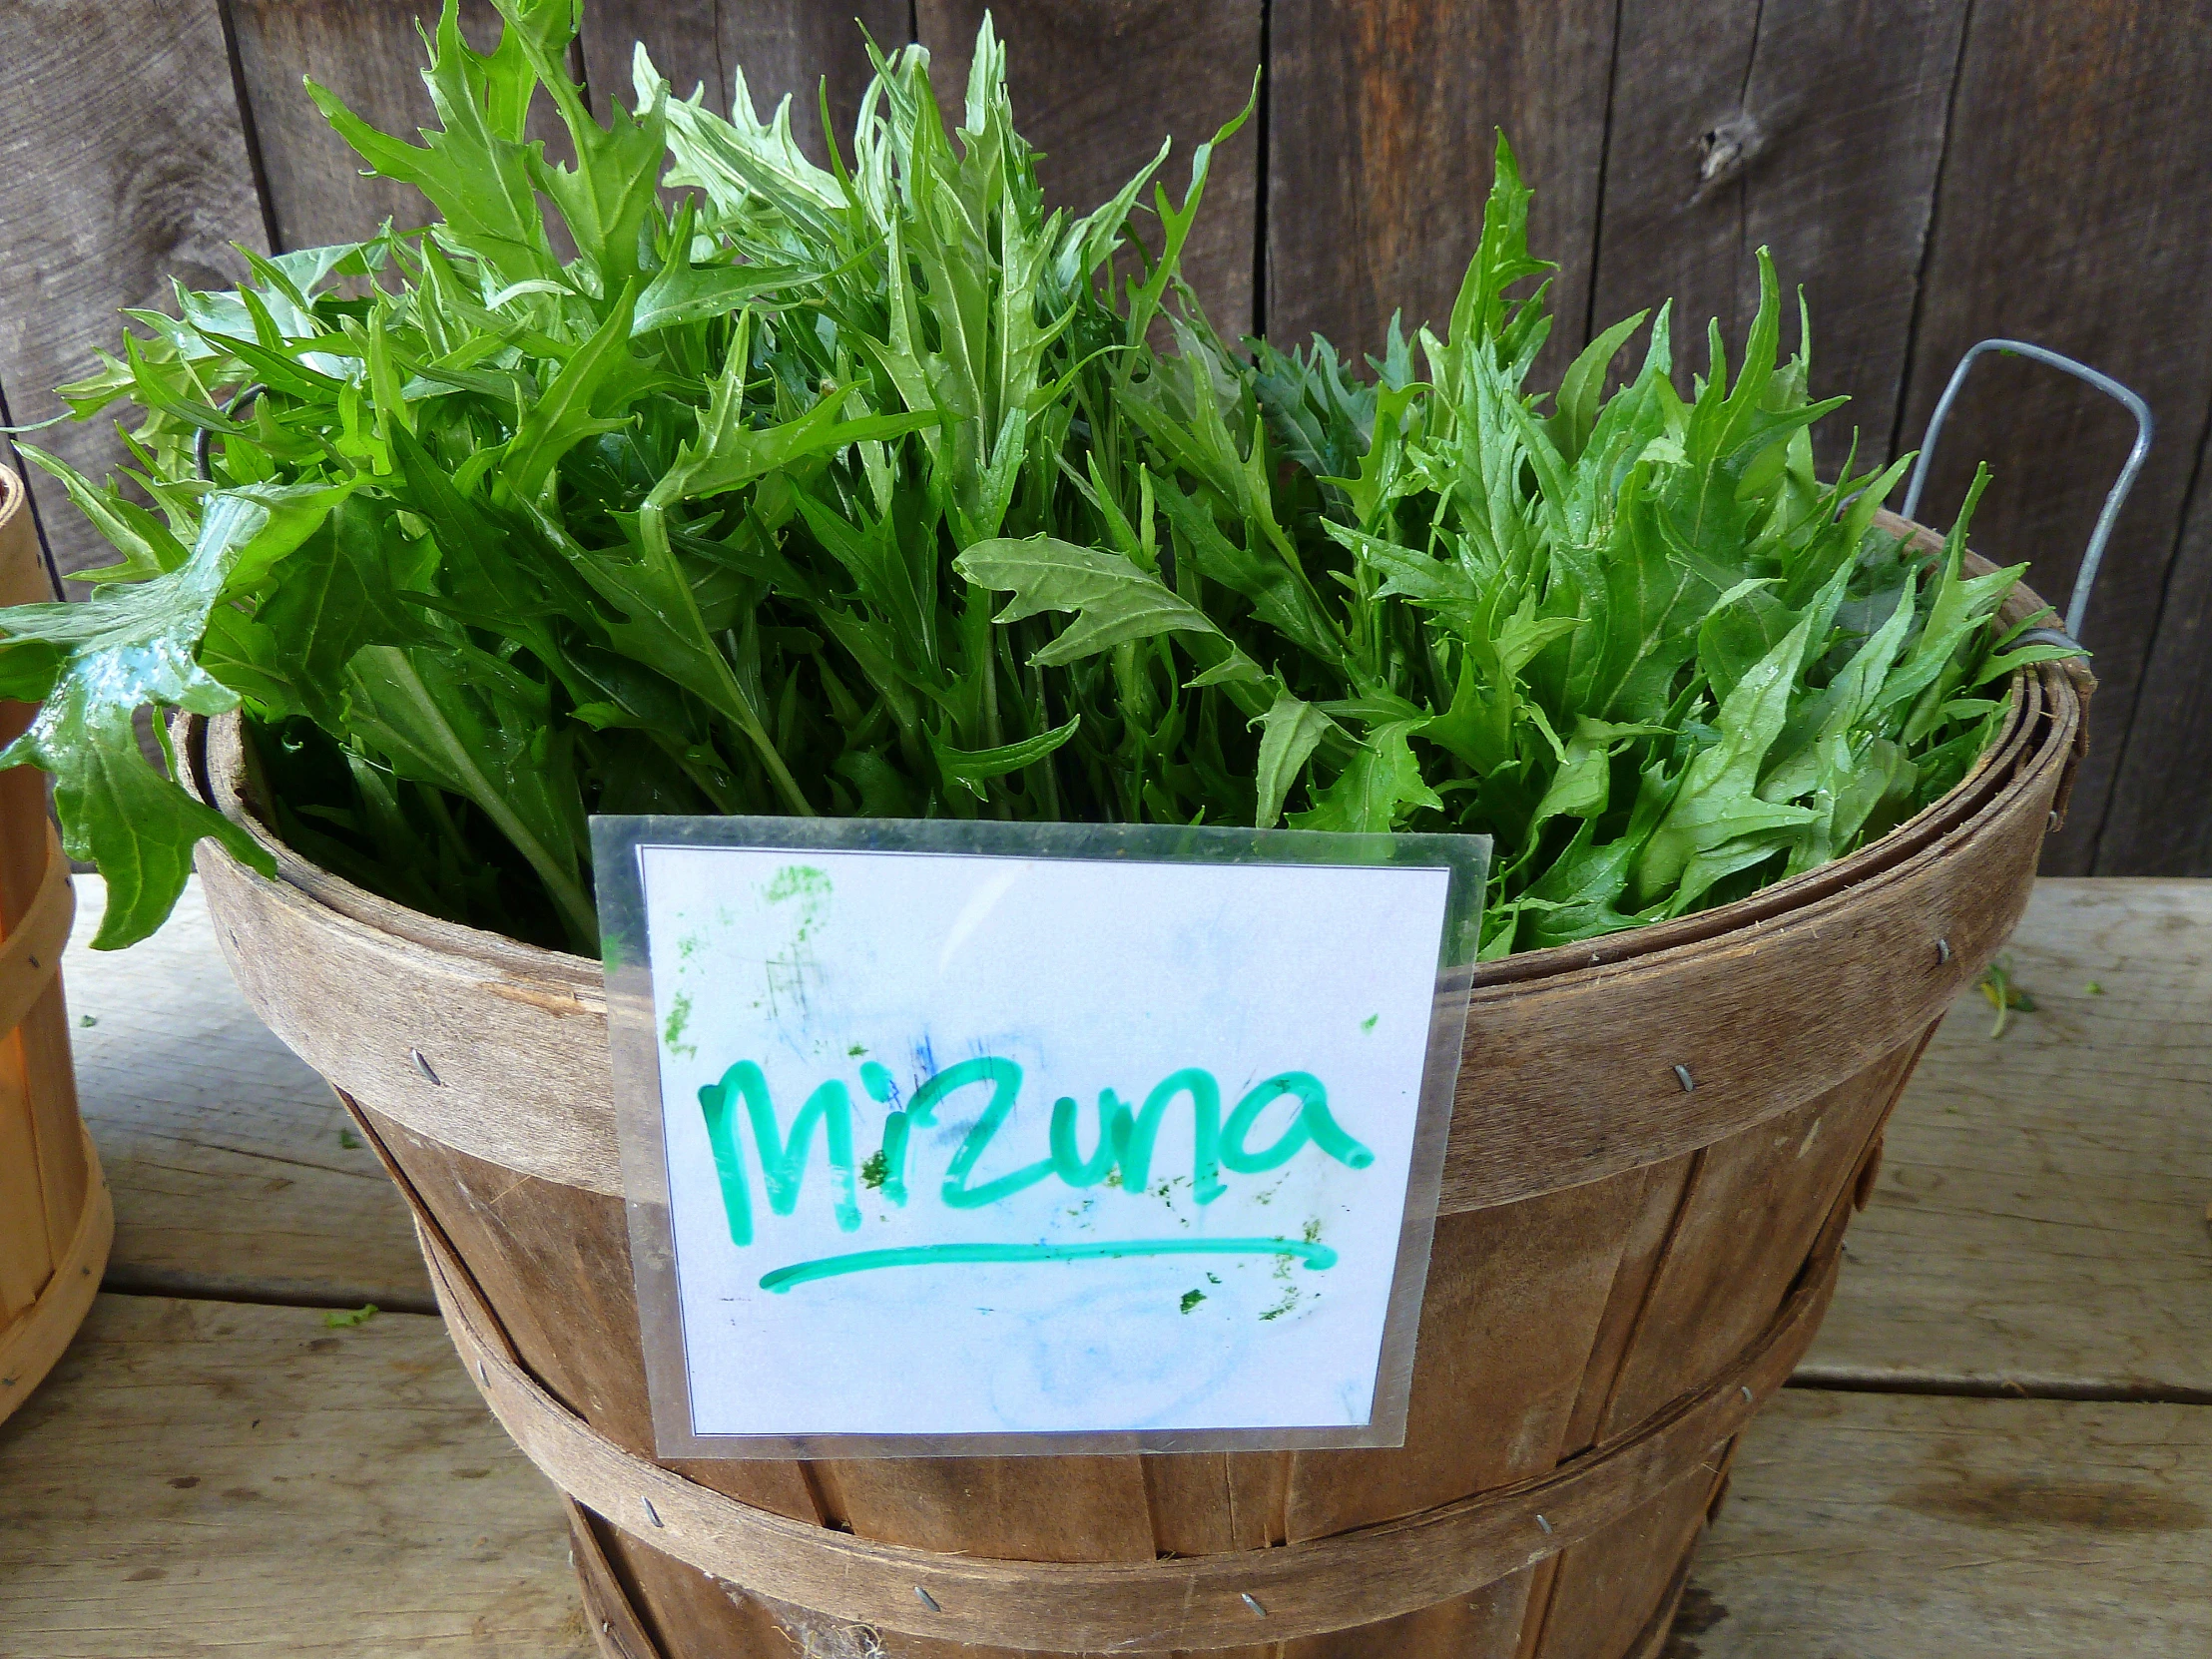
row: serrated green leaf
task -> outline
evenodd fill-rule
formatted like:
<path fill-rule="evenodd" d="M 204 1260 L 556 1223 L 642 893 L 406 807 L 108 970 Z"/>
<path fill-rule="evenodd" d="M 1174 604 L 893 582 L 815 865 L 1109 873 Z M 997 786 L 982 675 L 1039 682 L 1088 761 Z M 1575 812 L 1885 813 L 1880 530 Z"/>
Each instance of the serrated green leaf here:
<path fill-rule="evenodd" d="M 1332 726 L 1327 715 L 1285 691 L 1279 693 L 1274 704 L 1259 718 L 1262 734 L 1255 781 L 1257 794 L 1256 827 L 1270 829 L 1278 822 L 1288 793 Z"/>
<path fill-rule="evenodd" d="M 139 583 L 111 584 L 82 603 L 18 606 L 0 614 L 0 662 L 29 646 L 41 663 L 58 664 L 59 677 L 28 731 L 0 755 L 0 768 L 33 762 L 54 776 L 65 847 L 111 871 L 110 904 L 94 944 L 111 949 L 134 942 L 160 926 L 182 891 L 196 840 L 214 833 L 239 857 L 271 874 L 275 868 L 250 837 L 152 770 L 139 750 L 134 718 L 146 706 L 212 715 L 237 707 L 238 695 L 200 667 L 195 655 L 211 611 L 227 591 L 250 589 L 317 527 L 354 486 L 259 486 L 208 497 L 200 532 L 186 565 Z"/>
<path fill-rule="evenodd" d="M 1803 621 L 1746 674 L 1723 703 L 1718 714 L 1718 741 L 1691 759 L 1672 804 L 1636 862 L 1634 887 L 1646 904 L 1684 880 L 1694 858 L 1725 859 L 1724 849 L 1749 837 L 1806 825 L 1815 817 L 1809 809 L 1762 801 L 1756 793 L 1763 762 L 1784 726 L 1811 625 Z M 1725 871 L 1718 860 L 1704 866 L 1714 880 Z"/>
<path fill-rule="evenodd" d="M 1015 596 L 992 620 L 1003 626 L 1049 612 L 1074 612 L 1073 620 L 1029 660 L 1038 666 L 1062 666 L 1127 642 L 1180 632 L 1226 641 L 1219 627 L 1200 610 L 1123 555 L 1075 545 L 1045 535 L 1018 540 L 1001 538 L 976 543 L 954 559 L 954 571 L 971 583 Z"/>
<path fill-rule="evenodd" d="M 1440 811 L 1443 804 L 1425 782 L 1407 741 L 1413 723 L 1397 722 L 1377 727 L 1367 734 L 1338 778 L 1320 797 L 1313 809 L 1291 817 L 1292 826 L 1303 830 L 1369 833 L 1392 830 L 1414 810 Z"/>
<path fill-rule="evenodd" d="M 985 781 L 1019 771 L 1044 760 L 1074 737 L 1081 723 L 1079 714 L 1058 728 L 1021 741 L 979 751 L 960 750 L 932 738 L 931 747 L 944 778 L 966 788 L 980 799 L 986 793 L 979 787 Z"/>

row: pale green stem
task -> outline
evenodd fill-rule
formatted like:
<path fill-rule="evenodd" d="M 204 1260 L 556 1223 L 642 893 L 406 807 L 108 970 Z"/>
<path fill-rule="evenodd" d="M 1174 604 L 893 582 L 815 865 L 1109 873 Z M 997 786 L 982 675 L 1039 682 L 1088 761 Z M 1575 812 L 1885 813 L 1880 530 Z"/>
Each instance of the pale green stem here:
<path fill-rule="evenodd" d="M 423 731 L 432 737 L 447 775 L 461 785 L 460 791 L 491 819 L 493 823 L 541 876 L 581 943 L 589 944 L 598 938 L 598 919 L 592 901 L 571 869 L 565 868 L 550 850 L 533 834 L 483 773 L 443 717 L 403 652 L 391 651 L 392 680 L 417 707 Z"/>

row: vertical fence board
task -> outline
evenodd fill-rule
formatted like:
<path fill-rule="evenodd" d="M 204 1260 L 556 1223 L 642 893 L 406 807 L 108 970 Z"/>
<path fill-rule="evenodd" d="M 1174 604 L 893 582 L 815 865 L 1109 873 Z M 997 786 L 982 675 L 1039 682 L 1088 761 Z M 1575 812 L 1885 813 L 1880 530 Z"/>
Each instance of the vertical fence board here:
<path fill-rule="evenodd" d="M 1736 309 L 1749 250 L 1745 243 L 1744 211 L 1760 165 L 1771 158 L 1744 154 L 1746 88 L 1764 8 L 1716 0 L 1683 0 L 1678 6 L 1623 8 L 1611 94 L 1612 105 L 1592 287 L 1591 322 L 1598 329 L 1635 310 L 1673 299 L 1678 353 L 1699 364 L 1705 317 L 1718 316 L 1731 338 L 1738 337 Z M 1731 153 L 1733 172 L 1716 171 Z"/>
<path fill-rule="evenodd" d="M 2208 777 L 2212 777 L 2212 488 L 2206 484 L 2206 462 L 2212 449 L 2206 423 L 2169 417 L 2160 443 L 2192 454 L 2194 483 L 2133 717 L 2118 760 L 2111 804 L 2098 843 L 2094 873 L 2212 876 L 2212 811 L 2207 811 Z M 2092 641 L 2104 637 L 2095 607 L 2084 630 Z"/>
<path fill-rule="evenodd" d="M 8 65 L 8 97 L 0 102 L 0 377 L 16 421 L 42 421 L 64 408 L 48 389 L 93 369 L 95 347 L 114 349 L 122 328 L 118 307 L 167 304 L 171 272 L 193 285 L 228 287 L 241 268 L 232 240 L 265 251 L 266 237 L 216 0 L 16 0 L 0 12 L 0 61 Z M 64 573 L 110 562 L 114 553 L 43 473 L 29 474 L 50 551 Z M 106 417 L 47 429 L 30 439 L 98 478 L 123 454 Z"/>
<path fill-rule="evenodd" d="M 586 7 L 583 41 L 597 108 L 604 117 L 609 96 L 631 103 L 633 44 L 641 41 L 678 98 L 704 85 L 706 107 L 728 116 L 735 73 L 743 68 L 758 114 L 765 117 L 786 94 L 793 98 L 793 128 L 806 154 L 820 166 L 829 159 L 820 128 L 818 89 L 827 80 L 831 122 L 846 156 L 859 97 L 872 72 L 864 41 L 870 36 L 886 54 L 911 38 L 909 0 L 843 0 L 835 5 L 809 0 L 598 0 Z"/>
<path fill-rule="evenodd" d="M 333 93 L 372 126 L 414 143 L 418 130 L 437 123 L 422 76 L 429 54 L 417 25 L 434 33 L 439 9 L 434 0 L 226 0 L 238 45 L 240 76 L 253 122 L 275 237 L 280 249 L 296 249 L 359 240 L 390 216 L 403 231 L 426 224 L 432 216 L 428 202 L 411 186 L 364 174 L 362 161 L 326 122 L 302 85 L 306 76 Z M 464 37 L 479 52 L 493 49 L 503 27 L 491 0 L 461 0 L 460 20 Z M 531 136 L 545 140 L 549 157 L 566 161 L 574 155 L 560 121 L 542 92 L 531 119 Z"/>
<path fill-rule="evenodd" d="M 1672 297 L 1677 342 L 1702 367 L 1705 322 L 1717 316 L 1732 349 L 1757 308 L 1756 249 L 1770 248 L 1785 289 L 1803 284 L 1812 318 L 1816 393 L 1854 398 L 1815 435 L 1823 466 L 1840 467 L 1858 427 L 1861 463 L 1885 458 L 1895 423 L 1950 91 L 1956 72 L 1966 0 L 1771 0 L 1752 8 L 1726 0 L 1689 0 L 1674 5 L 1623 10 L 1592 312 L 1596 326 Z"/>
<path fill-rule="evenodd" d="M 2045 871 L 2132 873 L 2146 868 L 2123 834 L 2101 855 L 2096 844 L 2135 708 L 2212 386 L 2212 307 L 2204 292 L 2205 248 L 2212 243 L 2212 171 L 2204 166 L 2201 136 L 2212 121 L 2212 0 L 2018 0 L 1977 6 L 1968 24 L 1910 370 L 1903 435 L 1917 439 L 1958 355 L 1977 338 L 2000 333 L 2052 346 L 2101 367 L 2143 393 L 2166 430 L 2120 523 L 2085 630 L 2101 685 L 2091 709 L 2091 747 L 2064 831 L 2045 852 Z M 1953 412 L 1921 517 L 1947 523 L 1978 454 L 1997 474 L 1975 522 L 1975 546 L 2002 561 L 2032 560 L 2031 582 L 2062 604 L 2100 503 L 2133 435 L 2132 422 L 2107 399 L 2067 377 L 2021 360 L 1984 361 Z M 2129 746 L 2141 765 L 2204 777 L 2212 755 L 2174 751 L 2147 733 Z M 2138 816 L 2129 808 L 2117 820 L 2131 835 Z"/>
<path fill-rule="evenodd" d="M 826 80 L 831 125 L 849 159 L 849 138 L 861 94 L 872 74 L 865 43 L 870 36 L 885 53 L 909 41 L 914 23 L 908 0 L 720 0 L 717 23 L 720 56 L 728 78 L 742 66 L 761 115 L 789 92 L 794 99 L 794 129 L 806 153 L 820 165 L 827 165 L 828 153 L 820 128 L 820 90 Z"/>
<path fill-rule="evenodd" d="M 1017 125 L 1042 154 L 1037 170 L 1049 204 L 1085 211 L 1108 199 L 1155 154 L 1163 137 L 1172 135 L 1176 149 L 1159 176 L 1177 202 L 1187 186 L 1191 153 L 1245 106 L 1261 54 L 1262 0 L 1218 0 L 1199 8 L 1163 0 L 1033 0 L 1019 7 L 998 6 L 992 18 L 1008 48 L 1010 89 Z M 1259 169 L 1257 124 L 1251 123 L 1212 159 L 1201 217 L 1185 249 L 1184 270 L 1219 330 L 1232 341 L 1252 329 Z M 956 124 L 975 35 L 986 8 L 982 0 L 918 0 L 916 33 L 932 54 L 932 82 L 939 101 Z"/>
<path fill-rule="evenodd" d="M 669 81 L 673 97 L 688 98 L 696 88 L 704 88 L 704 106 L 722 116 L 729 115 L 730 73 L 722 58 L 715 0 L 594 0 L 586 6 L 581 37 L 594 111 L 604 121 L 616 101 L 628 108 L 634 105 L 632 65 L 635 45 L 643 44 L 656 69 Z"/>
<path fill-rule="evenodd" d="M 425 223 L 431 214 L 425 199 L 410 186 L 362 174 L 363 163 L 325 121 L 301 83 L 310 76 L 372 125 L 412 140 L 415 128 L 433 123 L 432 109 L 418 74 L 427 59 L 415 29 L 418 12 L 434 24 L 435 8 L 397 0 L 352 5 L 345 0 L 228 0 L 239 51 L 241 80 L 254 121 L 275 237 L 282 249 L 308 248 L 358 239 L 390 216 L 404 229 Z"/>
<path fill-rule="evenodd" d="M 1552 299 L 1559 320 L 1536 380 L 1560 367 L 1583 338 L 1616 9 L 1614 0 L 1478 0 L 1450 7 L 1417 0 L 1275 0 L 1270 21 L 1271 72 L 1266 292 L 1268 332 L 1286 346 L 1318 329 L 1351 353 L 1380 351 L 1392 310 L 1402 307 L 1408 329 L 1426 319 L 1441 329 L 1477 242 L 1496 129 L 1503 128 L 1535 193 L 1529 238 L 1537 256 L 1561 262 Z"/>

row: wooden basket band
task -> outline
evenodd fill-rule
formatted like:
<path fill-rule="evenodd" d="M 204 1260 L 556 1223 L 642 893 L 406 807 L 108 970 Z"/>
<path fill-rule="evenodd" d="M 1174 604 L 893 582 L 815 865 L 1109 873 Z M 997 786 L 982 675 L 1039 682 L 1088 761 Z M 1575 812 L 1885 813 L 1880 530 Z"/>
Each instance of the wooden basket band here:
<path fill-rule="evenodd" d="M 63 950 L 73 923 L 75 898 L 70 866 L 51 825 L 47 827 L 48 857 L 39 886 L 15 930 L 0 942 L 0 1033 L 19 1026 L 58 974 Z"/>
<path fill-rule="evenodd" d="M 620 1446 L 553 1397 L 531 1375 L 451 1243 L 352 1101 L 345 1101 L 407 1197 L 449 1335 L 490 1408 L 530 1460 L 574 1501 L 651 1546 L 705 1573 L 770 1598 L 848 1622 L 957 1642 L 1068 1652 L 1194 1651 L 1283 1642 L 1382 1621 L 1455 1597 L 1530 1566 L 1587 1537 L 1686 1478 L 1786 1381 L 1811 1340 L 1833 1289 L 1849 1195 L 1840 1202 L 1797 1285 L 1765 1332 L 1704 1389 L 1546 1475 L 1370 1527 L 1268 1549 L 1134 1562 L 1063 1563 L 982 1558 L 868 1540 L 741 1503 Z"/>
<path fill-rule="evenodd" d="M 1821 897 L 1713 936 L 1527 981 L 1476 984 L 1438 1204 L 1445 1215 L 1499 1205 L 1656 1163 L 1743 1132 L 1844 1082 L 1933 1022 L 1979 974 L 2023 909 L 2056 787 L 2073 748 L 2079 705 L 2067 696 L 2047 708 L 2034 681 L 2035 716 L 2014 754 L 1931 823 L 1932 837 Z M 525 1175 L 614 1198 L 624 1194 L 598 966 L 416 916 L 355 890 L 349 903 L 379 916 L 367 921 L 310 890 L 333 883 L 264 834 L 290 879 L 266 880 L 208 840 L 197 854 L 224 950 L 248 999 L 281 1039 L 334 1085 L 416 1134 Z"/>

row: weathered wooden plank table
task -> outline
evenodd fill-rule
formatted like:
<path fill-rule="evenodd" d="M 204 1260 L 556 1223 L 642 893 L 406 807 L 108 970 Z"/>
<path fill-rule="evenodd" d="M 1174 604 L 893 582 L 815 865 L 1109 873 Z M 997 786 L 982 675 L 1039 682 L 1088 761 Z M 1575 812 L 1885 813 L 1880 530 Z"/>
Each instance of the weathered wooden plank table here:
<path fill-rule="evenodd" d="M 1992 1040 L 1990 1005 L 1970 994 L 1944 1025 L 1897 1115 L 1873 1206 L 1854 1229 L 1835 1310 L 1806 1368 L 1748 1434 L 1669 1651 L 1677 1659 L 2015 1659 L 2016 1655 L 2189 1656 L 2212 1652 L 2212 882 L 2045 881 L 2009 951 L 2012 977 L 2037 1003 Z M 84 1106 L 114 1187 L 119 1232 L 104 1295 L 69 1358 L 0 1431 L 0 1659 L 455 1655 L 580 1659 L 590 1654 L 555 1498 L 480 1407 L 435 1319 L 404 1211 L 320 1084 L 260 1027 L 231 986 L 195 894 L 168 932 L 120 957 L 72 949 L 66 965 Z M 370 1301 L 383 1312 L 354 1326 L 329 1321 Z M 83 915 L 98 917 L 98 882 L 84 880 Z"/>

